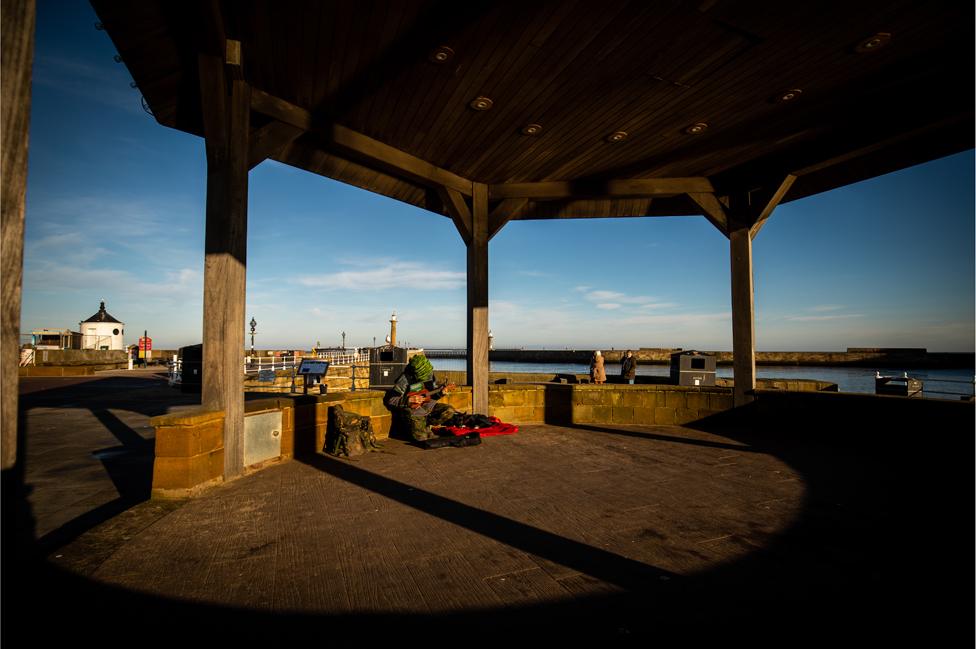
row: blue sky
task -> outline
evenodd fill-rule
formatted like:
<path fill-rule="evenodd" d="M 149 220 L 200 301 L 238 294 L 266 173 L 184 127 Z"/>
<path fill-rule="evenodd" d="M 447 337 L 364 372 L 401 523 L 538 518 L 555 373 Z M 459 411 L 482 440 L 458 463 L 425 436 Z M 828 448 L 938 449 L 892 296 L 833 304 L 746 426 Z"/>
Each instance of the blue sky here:
<path fill-rule="evenodd" d="M 157 348 L 171 348 L 201 340 L 205 161 L 202 139 L 160 126 L 144 111 L 125 66 L 114 62 L 115 50 L 87 2 L 38 2 L 27 206 L 22 332 L 44 327 L 74 329 L 105 300 L 110 314 L 125 322 L 127 344 L 147 329 Z M 974 350 L 974 155 L 969 152 L 780 206 L 754 242 L 757 344 L 759 350 L 842 350 L 850 346 L 925 347 L 933 351 Z M 390 312 L 398 311 L 400 341 L 424 347 L 465 345 L 465 248 L 449 219 L 268 160 L 250 173 L 247 316 L 258 321 L 258 348 L 307 348 L 316 343 L 339 345 L 344 330 L 348 346 L 369 345 L 387 335 Z M 600 348 L 667 347 L 731 350 L 728 241 L 702 217 L 512 222 L 490 244 L 490 323 L 496 347 Z"/>

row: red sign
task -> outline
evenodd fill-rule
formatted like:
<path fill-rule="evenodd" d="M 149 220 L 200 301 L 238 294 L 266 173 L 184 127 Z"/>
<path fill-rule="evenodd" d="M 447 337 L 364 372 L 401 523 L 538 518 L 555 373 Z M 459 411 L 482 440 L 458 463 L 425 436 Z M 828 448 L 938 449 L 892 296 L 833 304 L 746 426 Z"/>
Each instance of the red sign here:
<path fill-rule="evenodd" d="M 152 349 L 152 339 L 149 337 L 139 337 L 139 349 L 142 351 L 147 351 Z"/>

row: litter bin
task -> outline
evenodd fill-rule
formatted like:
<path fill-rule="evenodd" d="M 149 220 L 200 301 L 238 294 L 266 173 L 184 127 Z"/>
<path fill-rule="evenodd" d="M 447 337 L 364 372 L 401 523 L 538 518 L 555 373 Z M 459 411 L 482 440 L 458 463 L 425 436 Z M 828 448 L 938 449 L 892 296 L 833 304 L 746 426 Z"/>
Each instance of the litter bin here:
<path fill-rule="evenodd" d="M 369 381 L 370 387 L 392 388 L 396 380 L 402 373 L 407 363 L 407 348 L 387 346 L 370 349 L 369 354 L 370 361 L 369 370 Z"/>
<path fill-rule="evenodd" d="M 202 344 L 197 344 L 179 348 L 178 353 L 178 357 L 180 364 L 180 388 L 181 392 L 192 392 L 199 393 L 202 389 Z"/>
<path fill-rule="evenodd" d="M 715 386 L 716 374 L 716 360 L 714 355 L 701 353 L 691 350 L 671 353 L 670 376 L 672 384 L 684 386 Z"/>

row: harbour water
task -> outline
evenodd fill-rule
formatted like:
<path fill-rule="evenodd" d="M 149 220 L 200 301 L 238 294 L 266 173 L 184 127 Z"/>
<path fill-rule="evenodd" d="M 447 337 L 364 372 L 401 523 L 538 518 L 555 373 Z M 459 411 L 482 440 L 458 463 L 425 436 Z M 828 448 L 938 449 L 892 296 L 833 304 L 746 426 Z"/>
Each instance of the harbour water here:
<path fill-rule="evenodd" d="M 837 384 L 840 392 L 875 394 L 875 372 L 880 371 L 883 376 L 902 376 L 906 371 L 910 377 L 921 379 L 924 385 L 923 392 L 926 397 L 952 399 L 959 399 L 961 395 L 972 396 L 974 391 L 974 375 L 972 369 L 922 369 L 909 367 L 893 369 L 889 368 L 774 366 L 759 366 L 757 370 L 757 378 L 782 379 L 804 379 L 826 381 Z M 490 368 L 491 372 L 556 373 L 588 374 L 589 369 L 586 364 L 527 363 L 491 361 Z M 464 358 L 430 359 L 435 369 L 450 370 L 465 370 Z M 668 376 L 670 371 L 667 365 L 638 365 L 638 375 L 649 376 Z M 719 366 L 716 371 L 717 377 L 732 378 L 732 368 L 728 366 Z M 606 364 L 607 376 L 619 375 L 619 364 Z"/>

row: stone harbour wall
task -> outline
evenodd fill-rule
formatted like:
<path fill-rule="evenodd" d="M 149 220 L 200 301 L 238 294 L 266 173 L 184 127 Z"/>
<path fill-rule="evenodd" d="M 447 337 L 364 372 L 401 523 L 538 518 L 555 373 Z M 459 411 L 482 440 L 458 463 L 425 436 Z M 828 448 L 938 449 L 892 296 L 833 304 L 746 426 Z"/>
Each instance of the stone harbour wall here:
<path fill-rule="evenodd" d="M 691 387 L 660 384 L 502 383 L 489 385 L 489 414 L 514 424 L 595 425 L 684 425 L 722 416 L 759 428 L 770 427 L 780 434 L 813 431 L 816 435 L 845 434 L 845 443 L 853 443 L 861 433 L 852 438 L 849 431 L 862 431 L 865 438 L 892 433 L 895 441 L 899 430 L 915 436 L 935 427 L 972 435 L 973 403 L 840 393 L 830 390 L 767 388 L 756 389 L 754 402 L 747 407 L 732 409 L 732 390 L 727 386 Z M 152 418 L 156 433 L 152 494 L 158 498 L 185 498 L 223 482 L 223 412 L 200 410 Z M 294 457 L 323 451 L 330 409 L 340 403 L 346 411 L 370 416 L 377 439 L 388 438 L 393 416 L 384 403 L 385 392 L 373 390 L 251 399 L 245 402 L 245 417 L 271 411 L 281 411 L 280 455 L 244 469 L 246 474 Z M 462 386 L 447 394 L 442 401 L 463 412 L 471 412 L 471 387 Z"/>

